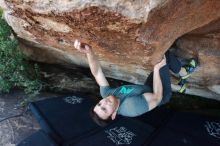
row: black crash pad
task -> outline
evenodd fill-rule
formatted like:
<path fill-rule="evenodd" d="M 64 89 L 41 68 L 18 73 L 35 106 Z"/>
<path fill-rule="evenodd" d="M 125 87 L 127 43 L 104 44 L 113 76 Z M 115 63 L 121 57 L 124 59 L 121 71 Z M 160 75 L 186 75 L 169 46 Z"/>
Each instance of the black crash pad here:
<path fill-rule="evenodd" d="M 107 134 L 104 134 L 107 129 L 105 128 L 113 129 L 117 131 L 121 131 L 125 130 L 124 132 L 128 134 L 135 133 L 134 140 L 131 141 L 132 145 L 136 145 L 143 144 L 146 138 L 153 132 L 154 128 L 148 124 L 132 118 L 127 118 L 118 116 L 116 120 L 106 127 L 103 128 L 95 124 L 89 114 L 90 109 L 97 103 L 90 98 L 79 94 L 75 94 L 73 95 L 53 98 L 45 100 L 34 102 L 30 104 L 30 108 L 32 112 L 40 124 L 41 128 L 53 139 L 60 145 L 66 145 L 64 146 L 77 144 L 79 145 L 84 144 L 90 140 L 90 136 L 97 140 L 89 142 L 95 144 L 98 142 L 103 143 L 103 140 L 99 141 L 102 135 L 104 136 Z M 111 139 L 105 139 L 106 145 L 114 145 L 114 143 L 108 140 Z"/>
<path fill-rule="evenodd" d="M 46 134 L 41 130 L 38 131 L 27 138 L 19 143 L 17 146 L 57 146 L 57 144 Z"/>
<path fill-rule="evenodd" d="M 74 95 L 59 97 L 36 102 L 30 104 L 31 111 L 37 119 L 43 131 L 44 131 L 54 140 L 60 145 L 68 146 L 101 145 L 107 146 L 118 145 L 133 145 L 137 146 L 139 145 L 154 146 L 165 145 L 192 146 L 220 146 L 220 117 L 209 117 L 196 114 L 170 111 L 163 106 L 157 108 L 141 116 L 134 118 L 118 117 L 115 121 L 103 128 L 95 124 L 89 114 L 90 109 L 97 103 L 88 97 L 81 94 L 74 94 Z"/>
<path fill-rule="evenodd" d="M 86 137 L 79 142 L 75 144 L 71 145 L 72 146 L 87 146 L 85 145 L 94 146 L 102 146 L 100 145 L 107 146 L 124 145 L 135 146 L 139 146 L 144 144 L 146 140 L 150 137 L 155 129 L 149 125 L 145 123 L 135 120 L 131 118 L 121 118 L 121 119 L 107 126 L 98 132 Z"/>
<path fill-rule="evenodd" d="M 152 126 L 155 128 L 159 128 L 166 124 L 171 117 L 172 117 L 175 112 L 174 111 L 167 108 L 165 107 L 167 106 L 164 105 L 160 106 L 140 116 L 133 118 L 139 120 Z"/>
<path fill-rule="evenodd" d="M 166 125 L 162 127 L 158 130 L 153 139 L 151 139 L 152 143 L 148 145 L 152 146 L 156 146 L 165 144 L 167 145 L 190 146 L 220 146 L 220 117 L 213 117 L 196 114 L 184 112 L 176 112 L 169 120 Z"/>
<path fill-rule="evenodd" d="M 80 94 L 74 94 L 74 95 L 59 97 L 44 100 L 31 103 L 30 108 L 32 112 L 38 121 L 42 129 L 59 144 L 62 144 L 70 140 L 77 139 L 85 135 L 89 135 L 92 132 L 98 129 L 100 129 L 100 127 L 93 122 L 89 114 L 91 107 L 95 105 L 95 102 L 91 99 Z"/>

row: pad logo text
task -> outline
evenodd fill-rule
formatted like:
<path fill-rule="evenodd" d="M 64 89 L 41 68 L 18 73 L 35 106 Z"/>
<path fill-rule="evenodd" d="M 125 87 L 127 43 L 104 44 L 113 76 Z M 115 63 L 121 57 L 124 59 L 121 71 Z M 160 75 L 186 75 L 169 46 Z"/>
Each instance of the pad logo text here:
<path fill-rule="evenodd" d="M 207 120 L 205 125 L 207 132 L 208 130 L 209 135 L 214 136 L 212 137 L 219 138 L 220 140 L 220 123 L 214 122 L 209 122 Z"/>
<path fill-rule="evenodd" d="M 76 96 L 67 96 L 69 97 L 65 97 L 64 100 L 66 102 L 70 104 L 78 104 L 82 102 L 83 100 L 84 99 Z"/>
<path fill-rule="evenodd" d="M 134 133 L 128 130 L 124 127 L 116 127 L 105 131 L 105 133 L 109 134 L 108 135 L 107 138 L 108 138 L 112 141 L 117 145 L 127 144 L 127 145 L 131 144 L 134 136 L 137 136 Z"/>

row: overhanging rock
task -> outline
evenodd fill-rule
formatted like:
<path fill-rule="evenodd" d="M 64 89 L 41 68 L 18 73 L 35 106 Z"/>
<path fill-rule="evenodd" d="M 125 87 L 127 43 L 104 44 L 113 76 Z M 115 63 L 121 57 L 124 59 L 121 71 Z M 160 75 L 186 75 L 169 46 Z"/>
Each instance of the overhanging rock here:
<path fill-rule="evenodd" d="M 61 1 L 41 0 L 25 0 L 7 1 L 1 0 L 0 4 L 5 10 L 5 18 L 18 36 L 26 43 L 26 47 L 22 47 L 23 51 L 33 60 L 51 63 L 67 64 L 71 67 L 72 64 L 87 66 L 87 62 L 85 56 L 76 51 L 73 47 L 73 43 L 75 39 L 79 39 L 93 46 L 95 53 L 99 58 L 104 70 L 106 76 L 131 82 L 133 83 L 142 84 L 151 70 L 153 65 L 157 62 L 174 42 L 179 37 L 178 46 L 182 46 L 187 41 L 203 47 L 200 49 L 180 47 L 180 49 L 175 50 L 182 58 L 191 57 L 199 58 L 200 65 L 189 81 L 188 88 L 188 93 L 210 98 L 214 98 L 220 100 L 220 96 L 218 91 L 220 82 L 219 73 L 220 73 L 219 64 L 220 59 L 219 54 L 219 25 L 213 25 L 216 21 L 220 19 L 220 0 L 214 0 L 210 1 L 206 0 L 195 1 L 181 0 L 143 0 L 131 1 L 118 0 L 112 1 L 90 0 L 85 1 L 77 0 L 72 1 L 66 0 Z M 205 41 L 205 45 L 200 42 L 207 37 L 199 36 L 195 39 L 183 36 L 198 28 L 203 29 L 204 26 L 204 34 L 213 34 L 208 36 L 211 41 Z M 188 57 L 178 52 L 184 48 L 186 53 L 190 54 Z M 175 90 L 177 80 L 173 80 L 173 89 Z M 207 52 L 214 49 L 213 53 L 209 53 L 207 58 Z M 215 46 L 210 45 L 213 41 L 215 39 Z M 214 72 L 209 71 L 210 66 Z M 215 27 L 212 29 L 206 29 L 210 27 Z"/>

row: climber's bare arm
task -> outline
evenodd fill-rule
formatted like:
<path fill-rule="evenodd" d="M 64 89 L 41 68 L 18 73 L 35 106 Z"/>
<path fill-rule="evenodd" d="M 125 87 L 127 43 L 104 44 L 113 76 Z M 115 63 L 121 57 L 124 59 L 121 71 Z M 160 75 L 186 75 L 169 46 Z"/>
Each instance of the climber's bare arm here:
<path fill-rule="evenodd" d="M 95 78 L 95 79 L 99 86 L 109 86 L 109 84 L 105 76 L 104 75 L 104 74 L 98 60 L 96 56 L 92 50 L 92 47 L 87 44 L 79 42 L 78 40 L 75 40 L 74 45 L 75 48 L 79 51 L 86 54 L 88 61 L 91 72 Z"/>
<path fill-rule="evenodd" d="M 161 102 L 163 93 L 163 89 L 161 80 L 159 71 L 161 67 L 162 68 L 165 64 L 166 66 L 166 60 L 165 55 L 163 59 L 163 60 L 154 66 L 153 83 L 153 93 L 145 93 L 143 94 L 148 103 L 149 109 L 150 110 L 152 110 L 154 108 Z"/>

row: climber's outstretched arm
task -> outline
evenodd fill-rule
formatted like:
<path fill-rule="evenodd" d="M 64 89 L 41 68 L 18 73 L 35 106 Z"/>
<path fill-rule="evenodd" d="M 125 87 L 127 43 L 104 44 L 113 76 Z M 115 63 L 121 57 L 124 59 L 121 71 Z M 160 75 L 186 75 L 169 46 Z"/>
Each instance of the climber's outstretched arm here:
<path fill-rule="evenodd" d="M 92 49 L 92 47 L 87 44 L 79 42 L 78 40 L 75 40 L 74 45 L 75 48 L 79 51 L 86 54 L 88 61 L 90 69 L 92 74 L 95 78 L 96 81 L 99 86 L 109 86 L 109 84 L 103 72 L 99 62 L 97 58 Z"/>

